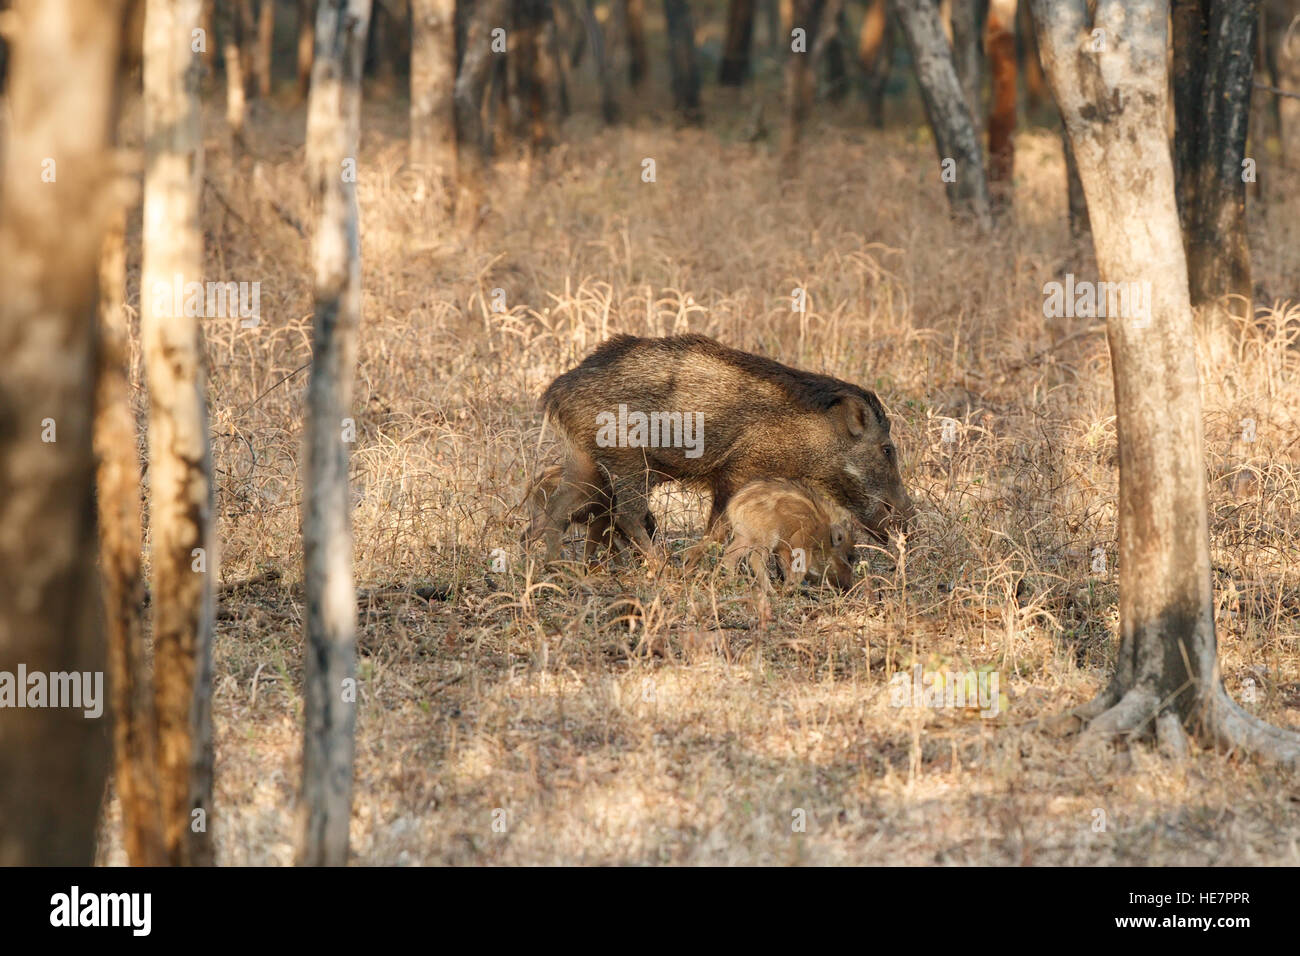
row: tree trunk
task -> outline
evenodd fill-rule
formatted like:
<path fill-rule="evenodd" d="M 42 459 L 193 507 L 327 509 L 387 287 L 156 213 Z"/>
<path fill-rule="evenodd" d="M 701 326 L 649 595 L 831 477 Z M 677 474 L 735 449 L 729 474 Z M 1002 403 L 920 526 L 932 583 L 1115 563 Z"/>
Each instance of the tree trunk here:
<path fill-rule="evenodd" d="M 1189 242 L 1194 230 L 1195 217 L 1198 206 L 1196 199 L 1199 159 L 1202 154 L 1202 128 L 1205 105 L 1202 100 L 1205 89 L 1205 75 L 1208 44 L 1208 21 L 1210 0 L 1172 0 L 1171 21 L 1173 47 L 1172 86 L 1175 114 L 1175 135 L 1173 145 L 1176 197 L 1185 242 Z"/>
<path fill-rule="evenodd" d="M 831 103 L 840 103 L 850 91 L 850 83 L 848 66 L 849 28 L 843 0 L 838 0 L 834 18 L 825 48 L 825 74 L 827 83 L 826 96 Z"/>
<path fill-rule="evenodd" d="M 149 393 L 149 465 L 153 630 L 161 796 L 165 849 L 170 863 L 204 865 L 212 863 L 212 757 L 211 692 L 213 604 L 212 581 L 218 570 L 212 523 L 212 484 L 199 318 L 182 305 L 186 284 L 201 279 L 202 253 L 199 207 L 202 159 L 196 59 L 190 48 L 190 26 L 198 17 L 198 0 L 147 0 L 144 67 L 144 135 L 146 147 L 141 288 L 141 331 Z"/>
<path fill-rule="evenodd" d="M 1245 212 L 1246 188 L 1243 172 L 1253 81 L 1258 0 L 1216 0 L 1210 13 L 1208 46 L 1202 98 L 1203 119 L 1198 140 L 1201 151 L 1196 164 L 1195 212 L 1188 245 L 1190 289 L 1193 304 L 1218 303 L 1228 295 L 1227 310 L 1240 318 L 1251 318 L 1252 281 Z"/>
<path fill-rule="evenodd" d="M 1277 23 L 1274 59 L 1277 70 L 1277 80 L 1279 87 L 1292 92 L 1300 92 L 1300 11 L 1279 2 L 1279 16 L 1269 19 Z M 1300 169 L 1300 99 L 1282 96 L 1278 104 L 1281 132 L 1282 162 L 1292 169 Z"/>
<path fill-rule="evenodd" d="M 29 674 L 103 674 L 105 657 L 97 604 L 96 543 L 92 431 L 96 354 L 96 268 L 110 204 L 104 201 L 118 93 L 118 63 L 124 25 L 121 0 L 16 0 L 11 11 L 24 28 L 12 37 L 8 61 L 7 122 L 0 220 L 0 342 L 6 362 L 0 385 L 0 559 L 0 670 L 16 675 L 20 664 Z M 91 865 L 109 757 L 107 735 L 84 697 L 80 706 L 5 708 L 0 746 L 0 866 Z M 16 689 L 26 698 L 28 683 Z"/>
<path fill-rule="evenodd" d="M 274 0 L 261 0 L 258 15 L 257 45 L 255 55 L 258 95 L 263 98 L 270 97 L 272 86 L 272 54 L 274 38 Z"/>
<path fill-rule="evenodd" d="M 804 125 L 812 104 L 815 77 L 812 62 L 823 14 L 827 0 L 794 0 L 790 10 L 789 29 L 785 32 L 790 39 L 785 55 L 784 78 L 785 121 L 780 152 L 782 176 L 793 176 L 799 166 L 799 149 Z M 796 35 L 795 31 L 802 31 L 802 36 Z"/>
<path fill-rule="evenodd" d="M 433 168 L 436 154 L 453 142 L 455 133 L 453 106 L 453 94 L 455 78 L 454 0 L 412 0 L 412 47 L 410 77 L 410 165 L 427 170 Z"/>
<path fill-rule="evenodd" d="M 664 0 L 664 10 L 674 106 L 681 121 L 690 124 L 699 124 L 702 120 L 700 105 L 700 78 L 695 45 L 695 34 L 691 11 L 688 0 Z"/>
<path fill-rule="evenodd" d="M 863 17 L 858 42 L 858 61 L 866 76 L 864 92 L 869 122 L 877 129 L 884 127 L 884 97 L 892 70 L 893 52 L 893 42 L 889 24 L 886 0 L 870 0 Z"/>
<path fill-rule="evenodd" d="M 1228 745 L 1257 749 L 1290 763 L 1300 760 L 1300 737 L 1263 724 L 1235 705 L 1224 692 L 1217 666 L 1207 512 L 1207 487 L 1202 455 L 1204 439 L 1187 274 L 1174 190 L 1174 172 L 1166 137 L 1168 8 L 1165 0 L 1101 0 L 1091 21 L 1085 0 L 1033 0 L 1040 52 L 1072 142 L 1092 222 L 1096 256 L 1102 280 L 1149 288 L 1149 307 L 1106 318 L 1116 402 L 1120 476 L 1119 549 L 1121 645 L 1115 675 L 1105 691 L 1075 714 L 1091 721 L 1088 732 L 1092 737 L 1146 732 L 1154 724 L 1161 741 L 1182 750 L 1183 728 Z M 1110 41 L 1095 53 L 1086 45 L 1097 29 Z"/>
<path fill-rule="evenodd" d="M 491 49 L 491 31 L 506 24 L 506 0 L 476 0 L 469 13 L 463 55 L 454 86 L 454 108 L 455 112 L 457 177 L 466 196 L 462 197 L 461 206 L 466 200 L 476 209 L 481 195 L 487 157 L 482 115 L 484 96 L 490 71 L 499 61 Z"/>
<path fill-rule="evenodd" d="M 243 145 L 246 114 L 246 84 L 244 70 L 245 57 L 243 53 L 244 39 L 240 14 L 235 2 L 221 4 L 220 22 L 221 26 L 223 59 L 226 77 L 226 115 L 228 127 L 235 145 Z"/>
<path fill-rule="evenodd" d="M 749 74 L 754 18 L 754 0 L 730 0 L 728 8 L 726 33 L 718 81 L 720 85 L 737 87 L 743 85 Z"/>
<path fill-rule="evenodd" d="M 648 57 L 645 37 L 644 20 L 644 0 L 612 0 L 615 4 L 623 7 L 623 20 L 625 28 L 625 36 L 629 58 L 629 82 L 633 89 L 639 89 L 648 72 Z"/>
<path fill-rule="evenodd" d="M 245 95 L 247 99 L 256 98 L 258 90 L 255 54 L 257 35 L 257 19 L 253 6 L 253 0 L 233 0 L 235 9 L 234 13 L 239 25 L 241 74 L 244 80 Z"/>
<path fill-rule="evenodd" d="M 305 99 L 308 95 L 310 86 L 314 48 L 314 36 L 316 12 L 316 0 L 298 0 L 297 6 L 298 18 L 297 41 L 297 87 L 299 99 Z"/>
<path fill-rule="evenodd" d="M 298 865 L 346 865 L 348 854 L 356 710 L 355 645 L 356 618 L 347 452 L 343 432 L 355 427 L 350 418 L 361 304 L 359 227 L 354 177 L 339 174 L 358 153 L 362 71 L 370 0 L 320 0 L 317 24 L 317 45 L 308 111 L 307 151 L 309 180 L 318 213 L 313 251 L 314 271 L 313 360 L 307 398 L 303 515 L 306 616 L 304 693 L 305 723 L 302 789 L 299 808 Z"/>
<path fill-rule="evenodd" d="M 124 846 L 132 866 L 156 866 L 164 863 L 157 771 L 156 717 L 143 637 L 144 587 L 141 568 L 142 530 L 140 506 L 141 474 L 129 379 L 129 332 L 125 307 L 125 212 L 118 211 L 105 236 L 100 268 L 99 349 L 94 434 L 97 469 L 100 568 L 107 629 L 108 667 L 114 725 L 114 778 L 122 813 Z"/>
<path fill-rule="evenodd" d="M 837 77 L 834 61 L 838 48 L 838 33 L 843 13 L 843 0 L 824 0 L 816 35 L 816 42 L 811 46 L 812 54 L 809 70 L 810 74 L 809 107 L 816 96 L 817 74 L 824 71 L 827 79 L 827 97 L 833 101 L 842 98 L 844 81 L 842 57 L 839 64 Z"/>
<path fill-rule="evenodd" d="M 1017 109 L 1017 67 L 1015 43 L 1016 0 L 991 0 L 986 24 L 985 41 L 992 84 L 992 94 L 988 122 L 989 186 L 996 213 L 1009 208 L 1013 198 L 1014 143 Z"/>
<path fill-rule="evenodd" d="M 1048 93 L 1036 42 L 1029 2 L 1024 2 L 1017 5 L 1017 36 L 1020 73 L 1023 78 L 1026 95 L 1027 112 L 1032 117 L 1042 106 L 1048 97 Z"/>
<path fill-rule="evenodd" d="M 1067 180 L 1067 194 L 1069 226 L 1072 237 L 1081 238 L 1090 232 L 1090 224 L 1087 205 L 1069 136 L 1063 125 L 1062 134 Z"/>
<path fill-rule="evenodd" d="M 964 98 L 974 124 L 977 139 L 981 136 L 984 115 L 982 99 L 983 77 L 983 55 L 981 43 L 981 0 L 951 0 L 951 24 L 953 60 Z"/>
<path fill-rule="evenodd" d="M 595 63 L 601 92 L 601 102 L 602 118 L 606 124 L 616 123 L 619 116 L 619 110 L 606 36 L 595 15 L 593 6 L 594 0 L 580 0 L 583 22 Z"/>
<path fill-rule="evenodd" d="M 908 43 L 941 163 L 941 174 L 951 171 L 945 180 L 950 205 L 957 214 L 971 216 L 983 230 L 991 225 L 990 202 L 981 149 L 957 76 L 936 8 L 931 3 L 908 0 L 893 0 L 894 10 Z"/>

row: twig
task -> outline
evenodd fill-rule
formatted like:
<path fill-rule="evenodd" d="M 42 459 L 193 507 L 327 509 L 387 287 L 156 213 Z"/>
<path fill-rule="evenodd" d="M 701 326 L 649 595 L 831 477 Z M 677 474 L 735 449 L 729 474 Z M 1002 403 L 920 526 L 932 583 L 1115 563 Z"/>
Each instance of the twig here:
<path fill-rule="evenodd" d="M 1255 82 L 1254 85 L 1255 89 L 1273 93 L 1274 95 L 1296 99 L 1300 100 L 1300 93 L 1290 91 L 1271 86 L 1263 83 Z"/>

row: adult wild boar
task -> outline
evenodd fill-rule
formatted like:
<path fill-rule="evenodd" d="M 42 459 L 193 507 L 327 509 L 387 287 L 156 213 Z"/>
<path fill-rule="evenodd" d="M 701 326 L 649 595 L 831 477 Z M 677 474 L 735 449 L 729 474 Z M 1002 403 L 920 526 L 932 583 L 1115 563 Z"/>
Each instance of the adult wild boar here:
<path fill-rule="evenodd" d="M 899 475 L 896 449 L 890 437 L 890 423 L 876 395 L 858 386 L 824 375 L 794 369 L 767 358 L 733 349 L 699 334 L 662 338 L 615 336 L 549 385 L 543 397 L 544 410 L 570 443 L 569 465 L 579 477 L 593 465 L 606 475 L 615 500 L 614 517 L 619 531 L 646 553 L 652 546 L 643 524 L 650 489 L 670 479 L 712 494 L 709 528 L 719 520 L 733 494 L 751 481 L 773 478 L 797 479 L 843 506 L 875 536 L 883 539 L 890 524 L 910 517 L 913 508 Z M 576 482 L 565 482 L 548 503 L 545 533 L 548 559 L 558 555 L 559 540 L 577 501 Z"/>

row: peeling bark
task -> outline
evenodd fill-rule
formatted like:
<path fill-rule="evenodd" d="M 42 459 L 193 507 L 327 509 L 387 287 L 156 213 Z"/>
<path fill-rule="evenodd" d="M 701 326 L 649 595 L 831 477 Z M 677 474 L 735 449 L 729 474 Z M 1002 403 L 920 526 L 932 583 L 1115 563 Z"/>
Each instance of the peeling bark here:
<path fill-rule="evenodd" d="M 149 464 L 153 629 L 161 797 L 166 854 L 172 864 L 205 865 L 212 863 L 212 791 L 211 670 L 213 610 L 212 581 L 219 565 L 212 525 L 211 463 L 199 318 L 176 313 L 171 293 L 175 284 L 201 280 L 202 238 L 198 217 L 202 159 L 197 81 L 199 63 L 191 50 L 189 28 L 199 14 L 199 0 L 147 0 L 144 60 L 144 116 L 146 151 L 141 288 L 141 331 L 149 393 Z"/>
<path fill-rule="evenodd" d="M 147 664 L 143 634 L 144 586 L 141 567 L 142 529 L 140 506 L 141 475 L 138 454 L 138 441 L 128 378 L 129 334 L 125 309 L 125 213 L 118 210 L 105 236 L 100 268 L 99 335 L 94 441 L 97 463 L 100 565 L 107 635 L 108 671 L 114 726 L 114 780 L 122 812 L 124 844 L 131 866 L 156 866 L 164 863 L 157 771 L 157 744 L 152 682 Z"/>

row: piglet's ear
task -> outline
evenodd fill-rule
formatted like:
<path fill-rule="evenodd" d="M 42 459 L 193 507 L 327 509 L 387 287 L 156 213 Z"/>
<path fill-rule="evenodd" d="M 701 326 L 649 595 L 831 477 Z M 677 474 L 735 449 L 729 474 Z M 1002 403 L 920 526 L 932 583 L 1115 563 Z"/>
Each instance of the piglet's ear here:
<path fill-rule="evenodd" d="M 839 419 L 839 423 L 845 430 L 850 437 L 855 439 L 861 437 L 868 429 L 871 419 L 871 412 L 864 400 L 856 396 L 846 396 L 833 408 Z"/>

